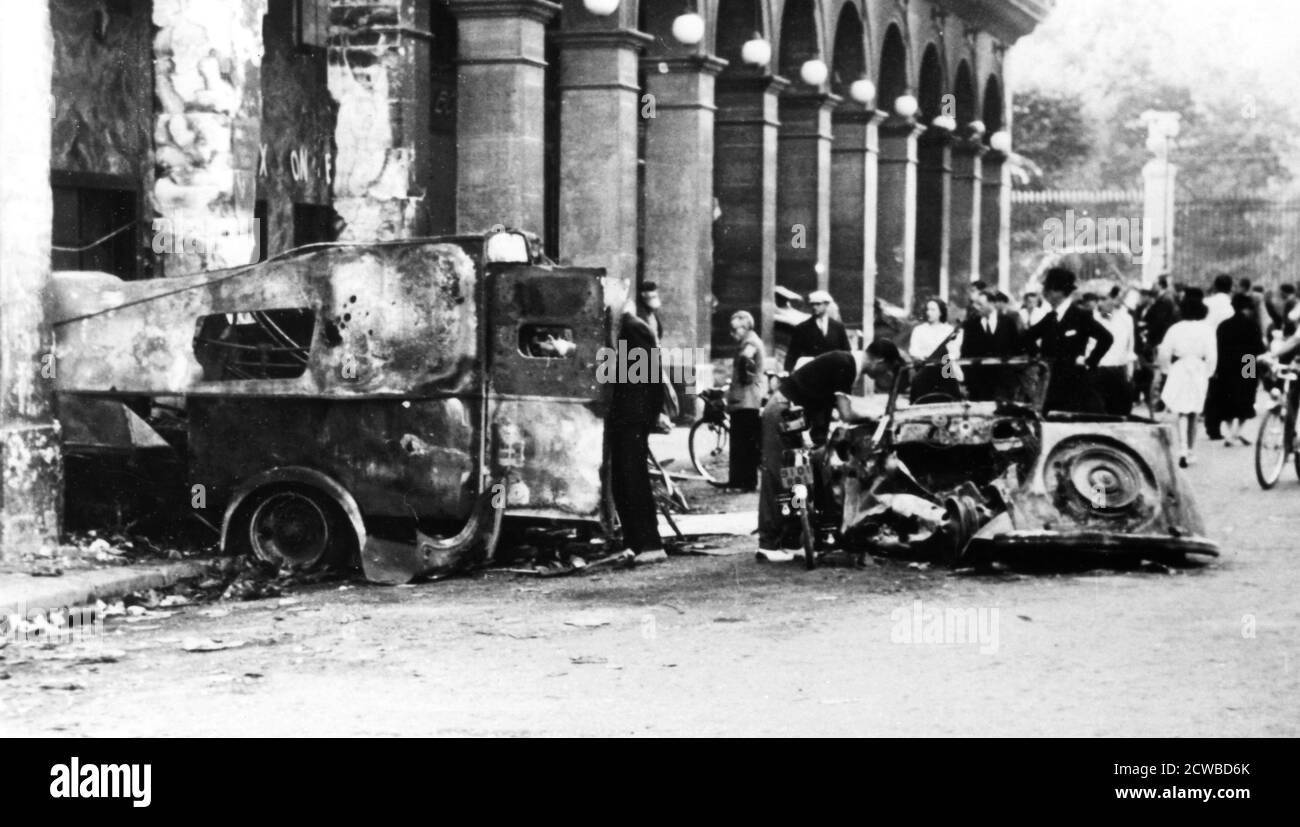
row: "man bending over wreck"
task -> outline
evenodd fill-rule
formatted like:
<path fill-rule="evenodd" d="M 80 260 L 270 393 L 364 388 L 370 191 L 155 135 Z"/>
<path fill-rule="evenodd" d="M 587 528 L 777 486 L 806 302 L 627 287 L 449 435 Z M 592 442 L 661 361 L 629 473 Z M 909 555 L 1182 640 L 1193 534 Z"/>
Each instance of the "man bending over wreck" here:
<path fill-rule="evenodd" d="M 786 412 L 793 406 L 802 406 L 814 444 L 819 446 L 825 443 L 837 393 L 850 393 L 859 376 L 866 375 L 874 378 L 893 375 L 902 367 L 904 360 L 897 346 L 888 340 L 876 340 L 863 352 L 834 351 L 820 355 L 785 378 L 769 399 L 761 413 L 762 455 L 758 520 L 759 544 L 757 559 L 761 562 L 786 562 L 802 556 L 798 520 L 782 517 L 779 499 L 784 448 L 781 436 L 781 423 Z"/>

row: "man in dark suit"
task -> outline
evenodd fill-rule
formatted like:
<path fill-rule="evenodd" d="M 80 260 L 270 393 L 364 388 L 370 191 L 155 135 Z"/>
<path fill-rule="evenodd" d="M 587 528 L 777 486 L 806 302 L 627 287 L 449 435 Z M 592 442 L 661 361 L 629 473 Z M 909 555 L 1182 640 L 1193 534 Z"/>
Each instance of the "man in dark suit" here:
<path fill-rule="evenodd" d="M 1077 281 L 1074 273 L 1064 268 L 1052 268 L 1046 273 L 1043 283 L 1043 296 L 1053 310 L 1028 331 L 1025 338 L 1028 349 L 1041 354 L 1049 365 L 1051 374 L 1044 406 L 1045 411 L 1102 413 L 1104 408 L 1091 386 L 1090 375 L 1113 342 L 1113 336 L 1091 313 L 1085 311 L 1072 301 Z M 1097 343 L 1090 354 L 1085 358 L 1090 339 Z"/>
<path fill-rule="evenodd" d="M 666 558 L 658 530 L 656 506 L 648 473 L 649 450 L 648 439 L 662 409 L 664 390 L 661 375 L 648 375 L 645 381 L 620 381 L 613 384 L 609 411 L 605 421 L 609 455 L 612 496 L 622 526 L 623 544 L 633 553 L 635 562 L 655 562 Z M 625 345 L 628 361 L 647 359 L 660 344 L 650 326 L 629 308 L 622 316 L 618 337 Z"/>
<path fill-rule="evenodd" d="M 827 352 L 852 350 L 844 324 L 827 316 L 832 300 L 829 292 L 817 290 L 810 294 L 809 301 L 812 311 L 812 316 L 794 328 L 783 369 L 788 373 L 796 369 L 799 359 L 814 358 Z"/>
<path fill-rule="evenodd" d="M 974 294 L 962 330 L 961 358 L 1009 358 L 1023 354 L 1022 337 L 1018 317 L 1008 312 L 1000 312 L 998 308 L 998 291 L 986 289 Z M 969 396 L 975 400 L 989 400 L 1015 397 L 1016 371 L 1005 366 L 971 366 L 963 366 Z"/>

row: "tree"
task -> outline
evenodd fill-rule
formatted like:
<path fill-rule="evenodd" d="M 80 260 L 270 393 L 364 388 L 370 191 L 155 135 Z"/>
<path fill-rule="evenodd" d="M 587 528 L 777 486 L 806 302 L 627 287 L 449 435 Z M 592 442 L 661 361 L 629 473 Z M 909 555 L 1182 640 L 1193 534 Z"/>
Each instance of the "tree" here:
<path fill-rule="evenodd" d="M 1093 127 L 1086 115 L 1085 103 L 1078 94 L 1031 89 L 1014 97 L 1013 110 L 1016 138 L 1016 152 L 1036 164 L 1041 174 L 1026 189 L 1050 189 L 1066 185 L 1091 158 L 1095 144 Z"/>

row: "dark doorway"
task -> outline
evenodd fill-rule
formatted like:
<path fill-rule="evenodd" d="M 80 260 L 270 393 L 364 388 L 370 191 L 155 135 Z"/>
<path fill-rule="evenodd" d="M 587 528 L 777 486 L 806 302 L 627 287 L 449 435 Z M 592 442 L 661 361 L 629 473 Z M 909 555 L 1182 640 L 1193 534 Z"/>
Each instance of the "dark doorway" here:
<path fill-rule="evenodd" d="M 336 241 L 335 224 L 335 213 L 332 206 L 300 203 L 295 203 L 293 207 L 293 247 L 318 243 Z"/>
<path fill-rule="evenodd" d="M 56 271 L 82 270 L 107 272 L 125 279 L 133 279 L 139 276 L 137 252 L 140 229 L 138 225 L 138 195 L 134 190 L 53 183 L 52 269 Z"/>

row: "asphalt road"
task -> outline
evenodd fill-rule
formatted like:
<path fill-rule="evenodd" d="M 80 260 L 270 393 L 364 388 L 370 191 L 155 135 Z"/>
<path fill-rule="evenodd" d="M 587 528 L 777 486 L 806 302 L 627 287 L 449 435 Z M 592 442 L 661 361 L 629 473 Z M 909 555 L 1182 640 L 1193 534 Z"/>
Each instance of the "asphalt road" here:
<path fill-rule="evenodd" d="M 110 620 L 102 638 L 46 649 L 13 642 L 0 652 L 0 735 L 769 735 L 1292 736 L 1300 734 L 1300 486 L 1292 472 L 1272 493 L 1257 490 L 1249 450 L 1208 446 L 1190 473 L 1212 536 L 1224 543 L 1224 557 L 1207 566 L 1183 569 L 964 575 L 890 560 L 861 571 L 833 563 L 810 574 L 798 566 L 761 566 L 752 558 L 753 538 L 734 538 L 738 556 L 684 556 L 643 568 L 547 579 L 500 573 L 394 589 L 337 583 L 301 588 L 289 598 L 187 606 L 166 619 Z M 242 646 L 206 653 L 185 651 L 195 639 Z"/>

